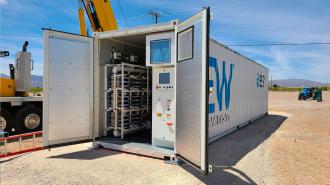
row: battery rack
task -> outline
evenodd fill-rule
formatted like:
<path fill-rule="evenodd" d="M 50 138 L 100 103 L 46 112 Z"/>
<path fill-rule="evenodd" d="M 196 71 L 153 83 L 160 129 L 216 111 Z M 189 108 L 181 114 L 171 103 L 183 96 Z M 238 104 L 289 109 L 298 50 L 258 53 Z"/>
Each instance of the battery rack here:
<path fill-rule="evenodd" d="M 107 135 L 109 131 L 112 131 L 113 136 L 122 138 L 123 140 L 125 135 L 136 132 L 141 131 L 145 129 L 148 121 L 150 120 L 149 116 L 151 105 L 151 73 L 148 67 L 124 63 L 119 64 L 106 64 L 105 69 L 105 135 Z"/>

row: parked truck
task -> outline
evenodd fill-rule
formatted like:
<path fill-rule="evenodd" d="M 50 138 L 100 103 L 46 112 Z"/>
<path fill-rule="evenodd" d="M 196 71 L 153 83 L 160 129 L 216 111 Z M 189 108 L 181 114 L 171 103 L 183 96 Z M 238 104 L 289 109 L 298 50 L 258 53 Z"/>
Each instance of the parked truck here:
<path fill-rule="evenodd" d="M 27 51 L 28 42 L 26 41 L 23 46 L 22 51 L 18 52 L 17 51 L 15 65 L 11 64 L 9 65 L 10 73 L 10 78 L 2 77 L 0 79 L 1 88 L 0 93 L 0 130 L 3 130 L 11 134 L 16 134 L 20 133 L 38 131 L 42 129 L 42 103 L 43 99 L 40 94 L 35 94 L 31 93 L 31 71 L 33 68 L 33 62 L 31 58 L 31 52 Z M 3 57 L 9 56 L 9 52 L 3 52 L 2 58 Z"/>

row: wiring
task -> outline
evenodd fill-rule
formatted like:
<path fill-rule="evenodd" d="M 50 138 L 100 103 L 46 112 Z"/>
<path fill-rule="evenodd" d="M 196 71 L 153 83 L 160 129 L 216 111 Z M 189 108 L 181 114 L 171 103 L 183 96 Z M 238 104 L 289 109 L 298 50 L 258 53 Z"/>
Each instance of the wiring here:
<path fill-rule="evenodd" d="M 316 45 L 330 45 L 330 42 L 312 42 L 308 43 L 267 43 L 251 44 L 224 44 L 227 46 L 244 47 L 250 47 L 267 46 L 299 46 Z"/>
<path fill-rule="evenodd" d="M 121 6 L 120 0 L 117 0 L 117 2 L 121 11 L 122 15 L 123 16 L 127 27 L 129 27 L 128 24 L 126 17 L 123 10 L 122 5 Z"/>
<path fill-rule="evenodd" d="M 254 47 L 271 46 L 301 46 L 318 45 L 330 45 L 330 42 L 310 42 L 306 43 L 257 43 L 239 44 L 225 44 L 223 45 L 234 47 Z M 1 32 L 0 37 L 4 37 L 8 36 L 13 37 L 43 37 L 40 35 L 35 35 L 17 34 L 12 34 L 2 33 Z M 146 17 L 147 16 L 142 16 L 138 18 Z M 137 17 L 136 19 L 138 19 Z M 134 20 L 133 18 L 132 20 Z"/>
<path fill-rule="evenodd" d="M 19 34 L 12 34 L 2 33 L 1 32 L 0 37 L 4 37 L 8 36 L 13 37 L 43 37 L 40 35 L 33 35 Z"/>

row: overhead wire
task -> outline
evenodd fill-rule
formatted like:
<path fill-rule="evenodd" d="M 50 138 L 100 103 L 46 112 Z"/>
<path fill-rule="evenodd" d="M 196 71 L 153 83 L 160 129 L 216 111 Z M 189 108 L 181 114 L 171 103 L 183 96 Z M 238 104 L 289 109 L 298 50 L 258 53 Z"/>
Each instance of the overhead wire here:
<path fill-rule="evenodd" d="M 14 34 L 0 33 L 0 37 L 10 36 L 11 37 L 43 37 L 40 35 L 33 35 L 19 34 Z"/>
<path fill-rule="evenodd" d="M 127 20 L 128 22 L 135 21 L 133 22 L 137 21 L 146 20 L 144 19 L 149 17 L 149 15 L 143 15 L 141 16 L 137 16 L 132 18 L 128 18 Z M 123 22 L 126 20 L 118 20 L 118 22 Z"/>
<path fill-rule="evenodd" d="M 224 44 L 227 46 L 244 47 L 250 47 L 267 46 L 299 46 L 316 45 L 330 45 L 330 42 L 312 42 L 308 43 L 266 43 L 250 44 Z"/>
<path fill-rule="evenodd" d="M 268 46 L 300 46 L 317 45 L 330 45 L 330 42 L 308 42 L 304 43 L 257 43 L 239 44 L 223 44 L 227 46 L 238 47 L 251 47 Z M 16 34 L 0 33 L 0 37 L 10 36 L 11 37 L 35 37 L 39 38 L 43 36 L 39 35 L 34 35 L 20 34 Z M 141 15 L 141 17 L 138 18 L 142 18 L 142 17 Z M 129 19 L 131 20 L 135 19 L 133 18 L 134 19 Z M 147 16 L 143 16 L 144 17 L 146 17 Z"/>
<path fill-rule="evenodd" d="M 123 16 L 127 27 L 129 27 L 128 24 L 126 17 L 123 10 L 122 5 L 121 6 L 120 0 L 117 0 L 117 2 L 121 11 L 122 15 Z"/>

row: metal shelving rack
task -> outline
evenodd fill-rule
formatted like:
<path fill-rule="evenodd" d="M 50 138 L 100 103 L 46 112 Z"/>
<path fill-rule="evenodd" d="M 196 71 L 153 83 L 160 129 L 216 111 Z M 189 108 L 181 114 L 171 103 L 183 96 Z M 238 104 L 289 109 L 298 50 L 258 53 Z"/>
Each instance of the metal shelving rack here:
<path fill-rule="evenodd" d="M 124 63 L 119 64 L 106 64 L 105 69 L 105 136 L 109 131 L 113 131 L 113 136 L 123 139 L 126 134 L 128 134 L 140 131 L 146 128 L 146 124 L 148 120 L 148 115 L 151 110 L 150 102 L 151 97 L 150 88 L 151 83 L 150 72 L 148 67 Z"/>

